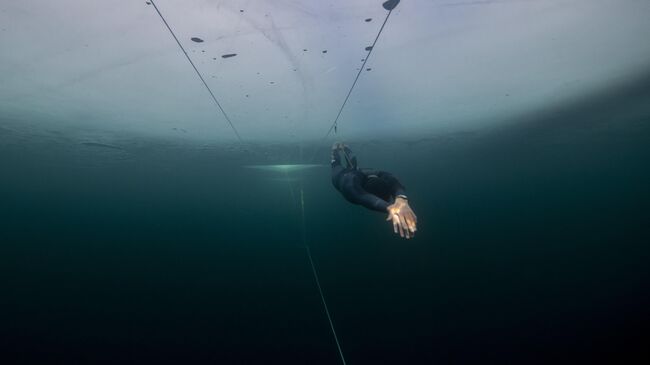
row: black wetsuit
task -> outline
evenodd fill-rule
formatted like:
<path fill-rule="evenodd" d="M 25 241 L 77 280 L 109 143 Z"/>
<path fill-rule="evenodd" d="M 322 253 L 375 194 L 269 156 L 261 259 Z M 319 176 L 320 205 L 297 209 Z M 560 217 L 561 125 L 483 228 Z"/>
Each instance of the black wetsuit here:
<path fill-rule="evenodd" d="M 362 171 L 357 168 L 356 162 L 356 158 L 352 156 L 351 151 L 346 146 L 345 150 L 347 167 L 344 167 L 341 162 L 340 150 L 336 149 L 332 150 L 332 182 L 335 188 L 351 203 L 361 205 L 369 209 L 387 213 L 387 207 L 392 204 L 397 196 L 405 196 L 405 189 L 397 179 L 388 172 L 380 171 Z"/>

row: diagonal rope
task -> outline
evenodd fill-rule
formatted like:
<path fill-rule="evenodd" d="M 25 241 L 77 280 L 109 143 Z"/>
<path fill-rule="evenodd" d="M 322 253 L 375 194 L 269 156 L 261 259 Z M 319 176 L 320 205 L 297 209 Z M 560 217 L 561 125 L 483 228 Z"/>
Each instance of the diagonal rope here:
<path fill-rule="evenodd" d="M 347 364 L 341 348 L 339 340 L 334 327 L 331 315 L 324 296 L 317 271 L 312 257 L 310 248 L 306 240 L 306 235 L 304 205 L 304 197 L 302 187 L 300 192 L 301 206 L 302 234 L 303 243 L 306 249 L 312 272 L 314 276 L 324 309 L 326 313 L 331 330 L 336 343 L 339 354 L 343 365 Z M 390 16 L 392 11 L 399 2 L 399 0 L 388 0 L 382 5 L 388 10 L 389 10 L 370 48 L 368 53 L 353 82 L 340 108 L 334 121 L 323 139 L 324 142 L 333 130 L 336 132 L 338 121 L 365 67 Z M 313 161 L 319 148 L 317 146 L 311 159 Z"/>
<path fill-rule="evenodd" d="M 335 119 L 324 138 L 325 140 L 337 126 L 338 122 L 343 110 L 347 103 L 352 92 L 358 81 L 361 74 L 365 68 L 365 66 L 369 59 L 382 32 L 392 12 L 392 8 L 386 16 L 379 31 L 376 36 L 373 43 L 370 47 L 370 49 L 350 88 L 339 110 Z"/>
<path fill-rule="evenodd" d="M 305 244 L 307 250 L 308 256 L 314 276 L 318 288 L 322 303 L 324 307 L 329 323 L 333 336 L 335 340 L 340 357 L 343 365 L 347 365 L 340 345 L 339 340 L 334 327 L 331 316 L 329 311 L 320 285 L 319 278 L 312 259 L 311 252 L 309 246 Z"/>
<path fill-rule="evenodd" d="M 321 286 L 319 276 L 313 260 L 310 248 L 307 242 L 306 235 L 305 214 L 304 191 L 301 185 L 300 187 L 300 210 L 302 242 L 306 250 L 311 269 L 319 294 L 328 322 L 337 347 L 338 353 L 341 359 L 343 365 L 347 365 L 345 358 L 343 354 L 338 336 L 336 332 L 330 312 Z M 289 173 L 285 171 L 285 174 L 293 202 L 296 202 L 292 185 L 289 178 Z"/>
<path fill-rule="evenodd" d="M 178 45 L 189 62 L 198 76 L 209 93 L 211 97 L 225 118 L 238 139 L 239 141 L 243 143 L 243 140 L 229 117 L 219 102 L 201 74 L 191 59 L 186 51 L 158 8 L 154 1 L 155 0 L 149 0 Z"/>
<path fill-rule="evenodd" d="M 321 143 L 325 141 L 329 136 L 333 130 L 336 131 L 340 117 L 359 79 L 361 74 L 365 68 L 365 66 L 374 50 L 380 36 L 383 31 L 386 24 L 392 12 L 395 7 L 399 2 L 399 0 L 393 4 L 385 18 L 372 44 L 368 53 L 365 58 L 363 63 L 354 79 L 354 80 L 339 110 L 335 119 L 325 135 L 322 139 Z M 313 161 L 318 153 L 319 148 L 318 146 L 314 148 L 314 152 L 310 160 Z M 390 2 L 389 0 L 383 5 Z"/>
<path fill-rule="evenodd" d="M 320 296 L 329 324 L 331 330 L 336 343 L 337 349 L 343 365 L 347 365 L 342 351 L 338 337 L 333 324 L 332 318 L 325 299 L 315 265 L 313 261 L 311 251 L 309 246 L 306 240 L 305 217 L 304 212 L 304 196 L 302 187 L 300 191 L 301 207 L 302 231 L 302 235 L 303 243 L 306 249 L 312 271 Z"/>

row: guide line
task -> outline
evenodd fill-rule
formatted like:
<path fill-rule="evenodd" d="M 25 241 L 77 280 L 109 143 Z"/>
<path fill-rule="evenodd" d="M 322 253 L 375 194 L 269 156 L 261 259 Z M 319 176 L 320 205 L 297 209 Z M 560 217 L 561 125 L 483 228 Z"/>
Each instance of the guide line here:
<path fill-rule="evenodd" d="M 193 62 L 166 20 L 162 14 L 153 0 L 149 0 L 152 5 L 178 45 L 200 79 L 218 108 L 221 112 L 235 134 L 238 140 L 242 143 L 245 143 L 231 120 L 205 80 L 202 75 Z"/>
<path fill-rule="evenodd" d="M 327 140 L 332 131 L 337 132 L 339 120 L 346 105 L 359 79 L 361 74 L 364 70 L 365 66 L 373 52 L 381 34 L 383 31 L 392 12 L 401 0 L 388 0 L 383 3 L 383 6 L 388 12 L 373 42 L 371 46 L 367 47 L 368 53 L 363 60 L 363 64 L 359 69 L 350 88 L 347 93 L 345 98 L 339 109 L 337 114 L 332 124 L 323 138 L 321 144 Z M 310 161 L 314 161 L 320 146 L 316 146 Z"/>
<path fill-rule="evenodd" d="M 347 365 L 346 361 L 341 348 L 339 339 L 335 329 L 331 315 L 320 283 L 320 279 L 312 256 L 311 250 L 307 242 L 306 234 L 304 192 L 301 184 L 300 189 L 300 205 L 302 236 L 302 242 L 306 250 L 311 269 L 316 283 L 320 298 L 328 320 L 329 325 L 337 347 L 337 349 L 343 365 Z M 324 142 L 334 130 L 337 134 L 338 122 L 347 103 L 364 69 L 393 10 L 401 0 L 389 0 L 383 3 L 383 6 L 388 12 L 371 46 L 367 47 L 368 53 L 364 59 L 363 63 L 355 77 L 353 82 L 345 97 L 331 126 L 323 139 Z M 199 78 L 210 95 L 212 99 L 226 120 L 239 141 L 244 142 L 238 131 L 200 72 L 192 60 L 167 21 L 158 8 L 154 0 L 149 1 L 170 33 Z M 292 195 L 292 200 L 296 201 L 291 183 L 287 179 Z M 318 146 L 312 158 L 313 160 L 318 150 Z"/>
<path fill-rule="evenodd" d="M 326 302 L 315 265 L 312 256 L 311 251 L 306 239 L 305 215 L 304 208 L 304 195 L 302 186 L 300 190 L 301 208 L 302 236 L 303 244 L 307 252 L 307 254 L 311 267 L 312 271 L 320 296 L 329 324 L 331 330 L 336 343 L 337 349 L 343 365 L 347 364 L 341 348 L 338 336 L 335 329 L 329 309 Z"/>
<path fill-rule="evenodd" d="M 393 10 L 390 10 L 386 16 L 379 31 L 376 36 L 373 43 L 369 48 L 370 48 L 368 53 L 364 59 L 363 63 L 358 72 L 343 102 L 339 110 L 335 119 L 324 138 L 325 139 L 331 134 L 332 130 L 336 130 L 338 126 L 338 121 L 348 101 L 351 94 L 359 79 L 361 74 L 365 68 L 365 66 L 369 59 L 382 32 Z"/>

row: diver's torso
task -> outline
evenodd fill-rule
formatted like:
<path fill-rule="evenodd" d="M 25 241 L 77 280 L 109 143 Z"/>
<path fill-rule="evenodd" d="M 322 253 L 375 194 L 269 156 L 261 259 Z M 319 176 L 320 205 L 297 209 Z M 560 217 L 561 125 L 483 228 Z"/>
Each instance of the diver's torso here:
<path fill-rule="evenodd" d="M 393 198 L 390 184 L 386 180 L 382 178 L 381 172 L 375 171 L 363 174 L 362 186 L 364 190 L 379 197 L 387 202 L 391 202 Z"/>

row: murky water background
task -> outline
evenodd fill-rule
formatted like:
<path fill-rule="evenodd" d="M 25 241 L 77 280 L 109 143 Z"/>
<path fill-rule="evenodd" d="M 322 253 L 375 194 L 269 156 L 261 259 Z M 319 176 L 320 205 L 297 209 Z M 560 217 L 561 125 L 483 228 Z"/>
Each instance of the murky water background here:
<path fill-rule="evenodd" d="M 301 241 L 301 222 L 296 197 L 302 186 L 305 199 L 305 230 L 343 348 L 349 364 L 448 363 L 539 363 L 581 361 L 589 358 L 612 359 L 644 352 L 648 322 L 650 170 L 650 121 L 644 92 L 629 105 L 629 95 L 577 108 L 548 112 L 516 127 L 403 141 L 348 141 L 364 166 L 386 169 L 397 175 L 406 186 L 421 225 L 415 239 L 407 242 L 394 235 L 382 215 L 347 204 L 331 186 L 327 166 L 286 175 L 242 167 L 249 164 L 302 163 L 313 153 L 313 143 L 223 147 L 115 136 L 108 142 L 15 130 L 7 120 L 2 128 L 0 198 L 0 259 L 2 303 L 0 338 L 4 354 L 23 363 L 39 360 L 49 363 L 244 363 L 337 364 L 336 350 Z M 326 145 L 317 156 L 316 163 L 328 164 Z"/>

